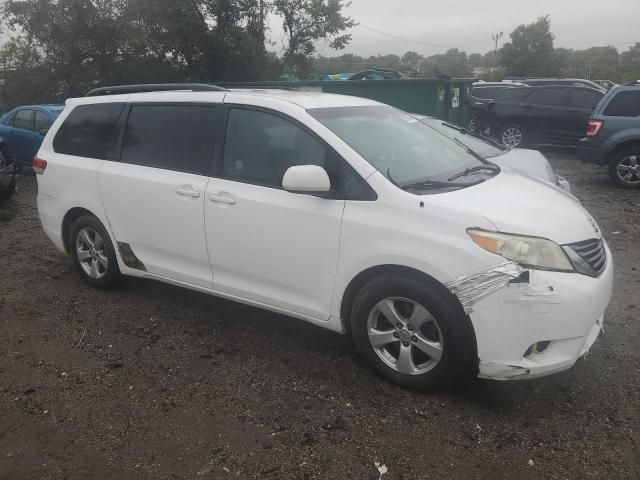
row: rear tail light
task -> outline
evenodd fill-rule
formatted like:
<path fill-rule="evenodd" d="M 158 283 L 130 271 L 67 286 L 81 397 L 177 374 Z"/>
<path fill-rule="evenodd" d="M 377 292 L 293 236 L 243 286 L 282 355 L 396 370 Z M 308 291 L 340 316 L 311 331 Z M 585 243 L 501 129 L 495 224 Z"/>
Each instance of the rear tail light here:
<path fill-rule="evenodd" d="M 36 174 L 42 175 L 44 172 L 47 166 L 47 161 L 43 159 L 41 159 L 36 156 L 33 159 L 32 163 L 32 167 Z"/>
<path fill-rule="evenodd" d="M 586 136 L 589 137 L 594 137 L 598 135 L 602 128 L 604 124 L 604 121 L 596 120 L 592 120 L 588 122 L 586 132 Z"/>

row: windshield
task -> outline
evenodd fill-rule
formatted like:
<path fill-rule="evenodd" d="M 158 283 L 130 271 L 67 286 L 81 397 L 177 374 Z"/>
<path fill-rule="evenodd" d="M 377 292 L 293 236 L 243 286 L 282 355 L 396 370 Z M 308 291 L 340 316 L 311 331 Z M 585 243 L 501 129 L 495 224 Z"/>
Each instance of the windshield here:
<path fill-rule="evenodd" d="M 507 152 L 508 149 L 498 144 L 466 132 L 460 128 L 436 119 L 426 118 L 420 120 L 428 125 L 451 138 L 457 138 L 470 148 L 486 159 L 496 157 Z"/>
<path fill-rule="evenodd" d="M 476 182 L 480 179 L 496 172 L 483 169 L 468 171 L 487 164 L 475 157 L 461 145 L 456 143 L 446 136 L 412 116 L 395 108 L 386 106 L 366 106 L 364 107 L 344 107 L 312 109 L 308 112 L 349 145 L 392 182 L 401 187 L 419 182 L 446 182 L 452 177 L 466 171 L 475 178 L 469 180 Z M 446 187 L 460 188 L 469 185 L 455 184 Z"/>

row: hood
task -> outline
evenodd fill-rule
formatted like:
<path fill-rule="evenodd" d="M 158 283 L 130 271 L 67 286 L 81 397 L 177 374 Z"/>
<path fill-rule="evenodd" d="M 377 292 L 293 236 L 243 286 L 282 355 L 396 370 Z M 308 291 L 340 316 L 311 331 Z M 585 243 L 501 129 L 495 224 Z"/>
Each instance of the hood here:
<path fill-rule="evenodd" d="M 553 183 L 556 183 L 556 176 L 551 166 L 545 156 L 538 151 L 534 150 L 515 148 L 501 155 L 487 159 L 493 163 L 510 168 L 526 175 Z"/>
<path fill-rule="evenodd" d="M 464 209 L 482 216 L 495 225 L 498 231 L 510 233 L 542 237 L 550 239 L 561 245 L 602 237 L 599 228 L 591 216 L 574 197 L 541 180 L 522 175 L 509 168 L 503 168 L 500 174 L 478 185 L 451 192 L 426 196 L 431 201 Z"/>

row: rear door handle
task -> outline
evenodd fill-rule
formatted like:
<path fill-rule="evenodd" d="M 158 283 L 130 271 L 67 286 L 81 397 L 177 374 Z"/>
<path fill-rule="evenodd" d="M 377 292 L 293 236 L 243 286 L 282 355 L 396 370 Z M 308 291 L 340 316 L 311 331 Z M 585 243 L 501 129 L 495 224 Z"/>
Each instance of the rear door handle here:
<path fill-rule="evenodd" d="M 230 205 L 235 205 L 237 201 L 233 198 L 226 195 L 214 194 L 210 194 L 209 197 L 210 202 L 219 203 Z"/>
<path fill-rule="evenodd" d="M 189 185 L 186 185 L 181 187 L 177 188 L 176 193 L 181 196 L 189 197 L 194 198 L 199 198 L 200 196 L 200 192 L 194 189 L 193 188 L 193 187 Z"/>

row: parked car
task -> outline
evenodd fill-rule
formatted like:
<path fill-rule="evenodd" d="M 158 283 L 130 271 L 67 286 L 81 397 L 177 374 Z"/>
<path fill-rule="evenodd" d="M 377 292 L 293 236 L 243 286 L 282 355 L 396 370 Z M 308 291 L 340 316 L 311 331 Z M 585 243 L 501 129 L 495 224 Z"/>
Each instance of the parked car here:
<path fill-rule="evenodd" d="M 568 369 L 589 350 L 601 331 L 604 313 L 611 296 L 613 269 L 611 254 L 594 219 L 573 197 L 545 182 L 494 165 L 405 112 L 368 99 L 314 92 L 221 90 L 205 92 L 157 92 L 72 99 L 48 133 L 32 165 L 38 176 L 38 210 L 44 231 L 59 249 L 70 254 L 81 276 L 96 288 L 108 288 L 124 275 L 154 279 L 286 314 L 334 331 L 350 334 L 359 353 L 388 379 L 410 388 L 433 389 L 471 373 L 499 380 L 532 378 Z"/>
<path fill-rule="evenodd" d="M 564 86 L 572 86 L 592 88 L 597 90 L 601 90 L 604 94 L 606 88 L 595 82 L 590 80 L 574 78 L 542 78 L 513 77 L 504 80 L 510 82 L 517 82 L 526 84 L 530 86 L 549 86 L 553 85 Z"/>
<path fill-rule="evenodd" d="M 485 136 L 491 136 L 490 126 L 483 124 L 482 120 L 483 114 L 486 110 L 489 104 L 501 94 L 505 91 L 513 88 L 526 86 L 525 84 L 512 82 L 513 83 L 497 82 L 477 82 L 472 85 L 469 97 L 469 104 L 472 114 L 472 118 L 468 126 L 469 132 L 477 132 Z"/>
<path fill-rule="evenodd" d="M 46 133 L 58 115 L 62 112 L 64 105 L 33 105 L 15 108 L 0 119 L 0 148 L 15 161 L 19 170 L 24 166 L 30 166 L 33 158 L 37 152 Z"/>
<path fill-rule="evenodd" d="M 593 113 L 586 130 L 586 137 L 580 140 L 577 151 L 578 158 L 585 161 L 608 166 L 611 181 L 622 187 L 640 187 L 640 81 L 634 81 L 613 88 L 603 97 Z"/>
<path fill-rule="evenodd" d="M 564 177 L 556 174 L 545 156 L 537 150 L 520 148 L 508 148 L 487 138 L 475 135 L 467 130 L 435 118 L 427 116 L 414 114 L 414 116 L 446 136 L 460 142 L 485 159 L 502 167 L 507 167 L 525 175 L 551 183 L 568 193 L 572 191 L 570 184 Z"/>
<path fill-rule="evenodd" d="M 603 91 L 584 87 L 566 86 L 546 86 L 517 88 L 506 90 L 490 103 L 483 112 L 478 112 L 482 123 L 488 125 L 500 142 L 509 147 L 520 147 L 543 144 L 566 145 L 575 146 L 584 134 L 584 130 L 595 107 L 604 95 Z"/>
<path fill-rule="evenodd" d="M 405 74 L 392 69 L 377 67 L 369 68 L 352 75 L 348 80 L 402 80 L 410 78 Z"/>

